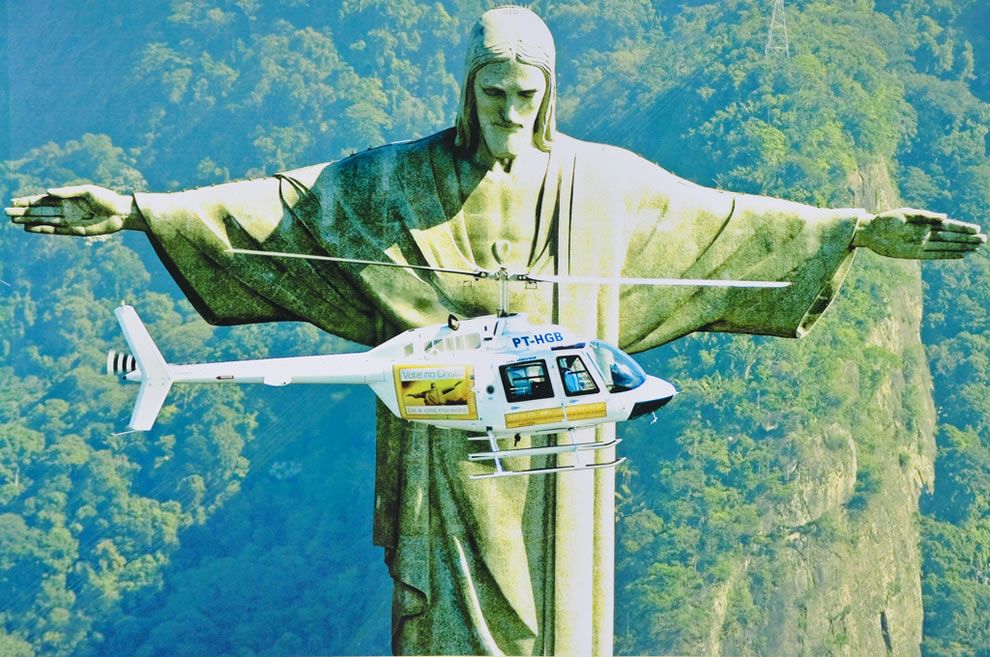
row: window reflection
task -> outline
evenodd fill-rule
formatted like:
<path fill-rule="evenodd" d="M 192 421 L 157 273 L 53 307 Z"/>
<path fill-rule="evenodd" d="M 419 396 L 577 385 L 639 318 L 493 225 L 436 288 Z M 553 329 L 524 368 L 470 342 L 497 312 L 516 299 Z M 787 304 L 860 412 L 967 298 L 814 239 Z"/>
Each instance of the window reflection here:
<path fill-rule="evenodd" d="M 552 386 L 548 377 L 545 361 L 539 360 L 513 364 L 500 367 L 500 372 L 506 394 L 507 402 L 518 402 L 549 398 L 554 396 Z"/>

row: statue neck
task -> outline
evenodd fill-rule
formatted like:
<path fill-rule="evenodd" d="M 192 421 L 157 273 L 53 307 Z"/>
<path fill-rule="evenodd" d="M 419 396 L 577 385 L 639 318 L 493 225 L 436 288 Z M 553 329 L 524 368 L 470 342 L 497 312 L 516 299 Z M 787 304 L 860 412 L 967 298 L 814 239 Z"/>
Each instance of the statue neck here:
<path fill-rule="evenodd" d="M 522 169 L 528 171 L 534 168 L 545 168 L 548 157 L 548 153 L 541 151 L 533 145 L 520 152 L 507 156 L 497 156 L 492 154 L 482 138 L 470 158 L 471 164 L 480 171 L 493 174 L 511 174 L 516 170 Z"/>

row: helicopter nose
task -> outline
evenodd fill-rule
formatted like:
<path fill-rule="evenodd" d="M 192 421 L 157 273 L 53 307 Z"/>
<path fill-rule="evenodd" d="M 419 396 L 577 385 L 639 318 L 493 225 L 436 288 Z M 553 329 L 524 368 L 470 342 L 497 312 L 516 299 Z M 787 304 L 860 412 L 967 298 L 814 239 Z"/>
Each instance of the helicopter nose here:
<path fill-rule="evenodd" d="M 642 400 L 635 403 L 628 419 L 632 419 L 651 413 L 664 406 L 677 394 L 677 390 L 667 381 L 651 376 L 637 391 Z"/>

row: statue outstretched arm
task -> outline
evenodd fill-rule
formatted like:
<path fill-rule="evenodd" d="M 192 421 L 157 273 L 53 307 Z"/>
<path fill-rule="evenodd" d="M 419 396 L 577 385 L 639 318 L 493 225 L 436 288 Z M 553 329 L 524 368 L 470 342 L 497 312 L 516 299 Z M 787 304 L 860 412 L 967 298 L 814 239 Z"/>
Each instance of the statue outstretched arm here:
<path fill-rule="evenodd" d="M 628 276 L 744 279 L 790 281 L 789 288 L 770 290 L 628 288 L 622 289 L 623 344 L 633 350 L 648 349 L 699 329 L 797 337 L 804 335 L 832 302 L 859 246 L 888 257 L 918 259 L 961 258 L 987 241 L 978 226 L 946 218 L 940 214 L 906 208 L 874 214 L 858 208 L 821 208 L 776 198 L 723 191 L 696 185 L 641 160 L 641 181 L 632 192 L 628 215 L 635 218 L 628 231 L 628 246 L 623 273 Z"/>
<path fill-rule="evenodd" d="M 52 189 L 45 194 L 17 198 L 6 211 L 13 221 L 33 233 L 87 236 L 105 235 L 124 230 L 145 231 L 162 261 L 196 309 L 212 324 L 236 324 L 287 320 L 306 321 L 348 339 L 371 344 L 380 339 L 380 318 L 340 269 L 306 261 L 236 255 L 229 252 L 230 247 L 301 253 L 325 253 L 327 246 L 311 227 L 321 222 L 320 207 L 310 191 L 325 164 L 266 178 L 236 182 L 172 193 L 138 193 L 126 196 L 94 184 Z"/>

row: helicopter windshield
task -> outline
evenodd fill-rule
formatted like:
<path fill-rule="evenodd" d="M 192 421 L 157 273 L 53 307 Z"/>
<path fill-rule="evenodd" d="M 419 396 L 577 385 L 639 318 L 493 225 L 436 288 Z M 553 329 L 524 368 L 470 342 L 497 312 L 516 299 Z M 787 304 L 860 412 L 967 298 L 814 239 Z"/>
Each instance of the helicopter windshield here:
<path fill-rule="evenodd" d="M 607 343 L 597 340 L 591 340 L 591 346 L 595 361 L 604 378 L 609 391 L 614 393 L 631 390 L 640 386 L 646 381 L 646 373 L 638 363 L 625 353 Z"/>

